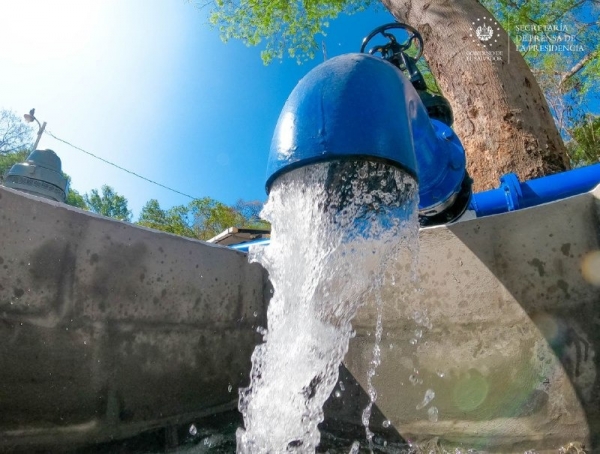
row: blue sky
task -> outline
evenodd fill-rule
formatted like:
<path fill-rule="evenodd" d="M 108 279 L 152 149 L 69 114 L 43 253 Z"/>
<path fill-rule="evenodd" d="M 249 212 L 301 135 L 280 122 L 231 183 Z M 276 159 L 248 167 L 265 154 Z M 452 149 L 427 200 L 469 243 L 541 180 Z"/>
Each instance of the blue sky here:
<path fill-rule="evenodd" d="M 195 197 L 209 196 L 229 204 L 241 198 L 248 200 L 265 200 L 264 184 L 266 163 L 272 134 L 280 111 L 287 97 L 300 78 L 322 60 L 322 56 L 304 65 L 288 60 L 265 67 L 260 58 L 260 48 L 249 48 L 235 41 L 224 44 L 207 22 L 207 11 L 200 11 L 184 0 L 53 0 L 0 0 L 0 16 L 3 20 L 0 36 L 0 105 L 21 114 L 35 106 L 37 119 L 48 122 L 47 129 L 57 136 L 121 166 Z M 189 202 L 188 198 L 167 191 L 107 165 L 45 135 L 38 146 L 55 150 L 62 159 L 64 171 L 72 176 L 72 187 L 83 193 L 107 183 L 128 199 L 135 216 L 149 199 L 156 197 L 164 208 Z M 386 10 L 366 12 L 332 21 L 325 41 L 328 57 L 358 50 L 363 36 L 377 26 L 394 20 Z"/>

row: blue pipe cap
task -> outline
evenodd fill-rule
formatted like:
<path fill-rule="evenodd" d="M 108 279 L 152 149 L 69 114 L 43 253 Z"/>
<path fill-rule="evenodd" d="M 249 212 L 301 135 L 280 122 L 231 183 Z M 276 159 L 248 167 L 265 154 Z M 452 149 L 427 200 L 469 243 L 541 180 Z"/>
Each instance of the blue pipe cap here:
<path fill-rule="evenodd" d="M 399 167 L 417 179 L 417 170 L 412 129 L 413 121 L 429 120 L 416 92 L 410 83 L 397 68 L 383 59 L 364 54 L 346 54 L 326 61 L 309 72 L 297 85 L 286 102 L 280 115 L 273 137 L 267 169 L 266 189 L 268 194 L 274 181 L 284 173 L 313 163 L 336 160 L 361 159 L 384 162 Z"/>

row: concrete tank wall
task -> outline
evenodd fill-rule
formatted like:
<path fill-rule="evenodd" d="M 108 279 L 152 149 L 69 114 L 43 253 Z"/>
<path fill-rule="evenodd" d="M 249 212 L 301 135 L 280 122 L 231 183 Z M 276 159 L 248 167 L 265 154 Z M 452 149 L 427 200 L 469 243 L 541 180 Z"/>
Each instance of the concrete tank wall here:
<path fill-rule="evenodd" d="M 256 325 L 265 325 L 265 273 L 259 265 L 249 265 L 246 255 L 229 249 L 137 227 L 0 187 L 0 382 L 0 446 L 48 446 L 125 437 L 150 428 L 185 422 L 195 417 L 236 407 L 238 387 L 248 381 L 251 353 L 258 339 Z"/>
<path fill-rule="evenodd" d="M 265 310 L 270 294 L 265 272 L 257 265 L 250 265 L 242 253 L 96 216 L 0 187 L 0 446 L 50 446 L 128 436 L 150 428 L 175 424 L 235 406 L 237 388 L 248 380 L 251 352 L 259 338 L 254 328 L 265 325 Z M 455 445 L 490 452 L 554 451 L 571 443 L 587 445 L 590 453 L 600 449 L 600 387 L 598 370 L 600 343 L 600 290 L 581 278 L 582 258 L 600 249 L 599 188 L 592 193 L 526 210 L 421 231 L 416 280 L 411 280 L 411 264 L 399 259 L 392 271 L 397 281 L 384 287 L 382 361 L 374 380 L 381 412 L 407 440 Z M 366 388 L 367 370 L 372 357 L 376 313 L 372 302 L 361 309 L 354 323 L 357 332 L 345 361 L 351 376 Z M 331 404 L 334 418 L 360 415 L 356 395 L 365 395 L 360 390 Z M 432 402 L 417 410 L 428 388 L 436 393 Z M 428 411 L 434 405 L 438 410 L 438 422 L 429 421 Z"/>
<path fill-rule="evenodd" d="M 582 261 L 591 252 L 600 250 L 600 190 L 599 186 L 594 192 L 534 208 L 421 231 L 416 283 L 410 279 L 410 265 L 396 263 L 395 275 L 405 277 L 385 287 L 381 365 L 374 380 L 379 408 L 407 440 L 424 441 L 439 437 L 452 445 L 492 452 L 523 452 L 530 450 L 554 452 L 570 443 L 586 445 L 590 452 L 600 452 L 600 287 L 589 284 L 582 276 Z M 376 314 L 373 303 L 362 308 L 354 322 L 357 333 L 344 363 L 364 388 L 372 352 Z M 417 410 L 429 388 L 436 396 L 429 405 Z M 434 406 L 438 409 L 437 423 L 430 421 L 429 409 Z"/>

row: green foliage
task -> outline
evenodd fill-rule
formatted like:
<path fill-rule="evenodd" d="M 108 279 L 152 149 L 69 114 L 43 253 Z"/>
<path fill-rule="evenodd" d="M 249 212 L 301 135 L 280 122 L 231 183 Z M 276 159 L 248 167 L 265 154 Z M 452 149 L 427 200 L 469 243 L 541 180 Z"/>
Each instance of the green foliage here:
<path fill-rule="evenodd" d="M 77 190 L 70 188 L 71 182 L 71 177 L 67 174 L 63 172 L 63 176 L 67 179 L 67 186 L 68 190 L 65 202 L 68 205 L 85 210 L 90 210 L 84 198 Z"/>
<path fill-rule="evenodd" d="M 271 227 L 269 222 L 260 218 L 260 214 L 263 208 L 263 203 L 259 201 L 245 201 L 241 199 L 236 202 L 233 208 L 241 214 L 245 220 L 245 223 L 238 227 L 270 230 Z"/>
<path fill-rule="evenodd" d="M 154 229 L 159 230 L 178 235 L 188 237 L 195 238 L 195 232 L 190 226 L 188 220 L 188 208 L 183 205 L 173 207 L 168 210 L 162 210 L 157 199 L 151 199 L 143 207 L 138 220 L 137 224 Z"/>
<path fill-rule="evenodd" d="M 209 197 L 195 199 L 187 205 L 179 205 L 166 210 L 161 209 L 158 201 L 154 199 L 149 200 L 141 211 L 137 224 L 147 227 L 179 235 L 202 240 L 208 240 L 230 227 L 263 228 L 268 230 L 269 224 L 258 217 L 263 203 L 256 201 L 239 201 L 233 206 L 228 206 Z"/>
<path fill-rule="evenodd" d="M 600 160 L 600 116 L 590 116 L 585 117 L 571 132 L 572 140 L 567 143 L 567 148 L 573 165 L 577 167 L 592 164 L 597 164 Z"/>
<path fill-rule="evenodd" d="M 91 211 L 101 215 L 125 221 L 131 221 L 132 214 L 128 207 L 126 198 L 116 193 L 116 191 L 111 187 L 107 185 L 103 185 L 101 189 L 102 193 L 101 195 L 96 189 L 91 190 L 89 194 L 85 194 L 83 198 Z"/>
<path fill-rule="evenodd" d="M 80 209 L 89 211 L 89 207 L 86 202 L 84 197 L 78 191 L 74 189 L 69 189 L 66 198 L 65 203 L 68 205 L 73 206 Z"/>
<path fill-rule="evenodd" d="M 234 208 L 217 201 L 208 197 L 203 198 L 194 200 L 189 204 L 190 214 L 192 219 L 193 227 L 196 237 L 202 240 L 206 240 L 212 238 L 226 229 L 233 226 L 245 226 L 246 220 L 242 214 Z"/>
<path fill-rule="evenodd" d="M 18 115 L 11 111 L 4 109 L 0 109 L 0 154 L 7 154 L 22 150 L 31 148 L 33 132 L 31 127 L 24 123 Z"/>
<path fill-rule="evenodd" d="M 14 164 L 20 163 L 25 161 L 31 152 L 27 149 L 21 149 L 23 150 L 6 153 L 0 153 L 0 181 L 3 181 L 6 173 L 11 169 Z"/>
<path fill-rule="evenodd" d="M 250 46 L 255 46 L 265 40 L 265 49 L 260 53 L 264 63 L 268 64 L 274 58 L 282 59 L 286 55 L 300 62 L 313 58 L 318 48 L 315 36 L 319 34 L 324 36 L 330 20 L 342 13 L 350 14 L 363 10 L 371 4 L 374 0 L 331 0 L 327 1 L 311 0 L 216 0 L 215 5 L 210 14 L 209 20 L 212 25 L 218 28 L 224 43 L 231 39 L 238 39 Z"/>

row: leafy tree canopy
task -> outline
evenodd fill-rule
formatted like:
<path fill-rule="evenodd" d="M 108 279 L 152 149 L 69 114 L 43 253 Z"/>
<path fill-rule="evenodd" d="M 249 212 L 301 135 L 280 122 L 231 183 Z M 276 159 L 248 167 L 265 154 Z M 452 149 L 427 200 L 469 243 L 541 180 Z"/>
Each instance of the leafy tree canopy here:
<path fill-rule="evenodd" d="M 90 193 L 83 196 L 85 202 L 91 211 L 98 214 L 116 219 L 130 222 L 132 217 L 132 213 L 128 208 L 128 203 L 126 198 L 120 195 L 111 187 L 107 185 L 103 185 L 101 189 L 101 194 L 95 189 L 91 190 Z"/>
<path fill-rule="evenodd" d="M 83 196 L 76 190 L 70 187 L 71 183 L 71 177 L 67 174 L 63 172 L 63 176 L 67 179 L 67 186 L 68 190 L 65 202 L 68 205 L 85 210 L 90 210 Z"/>
<path fill-rule="evenodd" d="M 353 0 L 331 0 L 327 1 L 311 0 L 306 1 L 294 0 L 274 0 L 270 1 L 252 0 L 216 0 L 214 9 L 210 13 L 209 22 L 218 28 L 222 38 L 225 42 L 232 38 L 242 40 L 246 45 L 253 46 L 265 41 L 265 48 L 261 53 L 262 60 L 269 64 L 275 57 L 280 59 L 287 55 L 299 62 L 313 58 L 318 47 L 315 37 L 319 34 L 324 35 L 330 21 L 342 13 L 352 14 L 365 9 L 376 1 L 370 0 L 359 1 Z"/>
<path fill-rule="evenodd" d="M 143 226 L 186 237 L 195 238 L 194 230 L 189 226 L 188 212 L 188 208 L 183 205 L 175 206 L 167 210 L 163 210 L 160 206 L 159 202 L 155 199 L 150 199 L 142 209 L 137 223 Z"/>
<path fill-rule="evenodd" d="M 27 149 L 22 149 L 24 150 L 4 154 L 0 152 L 0 181 L 3 181 L 5 174 L 11 169 L 14 164 L 20 163 L 25 161 L 31 152 Z"/>
<path fill-rule="evenodd" d="M 210 239 L 230 227 L 262 228 L 268 229 L 270 225 L 258 217 L 263 203 L 256 201 L 245 202 L 240 200 L 233 206 L 229 206 L 208 197 L 200 199 L 195 199 L 187 205 L 179 205 L 166 210 L 162 209 L 158 201 L 154 199 L 149 200 L 142 209 L 137 223 L 143 226 L 183 236 L 204 240 Z"/>
<path fill-rule="evenodd" d="M 66 197 L 65 204 L 88 211 L 90 209 L 84 198 L 77 190 L 73 189 L 69 189 Z"/>
<path fill-rule="evenodd" d="M 585 117 L 581 123 L 571 130 L 571 135 L 573 139 L 567 145 L 571 160 L 575 166 L 578 166 L 597 163 L 600 162 L 600 116 L 592 116 L 590 115 Z"/>
<path fill-rule="evenodd" d="M 0 154 L 6 154 L 31 148 L 33 132 L 31 127 L 24 123 L 18 115 L 6 109 L 0 109 Z"/>

